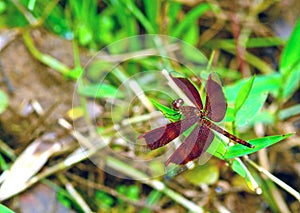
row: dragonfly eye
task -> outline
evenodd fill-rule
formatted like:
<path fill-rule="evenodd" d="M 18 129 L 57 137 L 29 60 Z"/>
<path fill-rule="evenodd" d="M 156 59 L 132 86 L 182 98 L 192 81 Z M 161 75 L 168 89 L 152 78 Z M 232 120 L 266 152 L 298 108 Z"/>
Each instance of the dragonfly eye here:
<path fill-rule="evenodd" d="M 179 98 L 179 99 L 174 100 L 172 103 L 173 108 L 177 110 L 179 110 L 179 109 L 183 104 L 184 103 L 183 99 Z"/>

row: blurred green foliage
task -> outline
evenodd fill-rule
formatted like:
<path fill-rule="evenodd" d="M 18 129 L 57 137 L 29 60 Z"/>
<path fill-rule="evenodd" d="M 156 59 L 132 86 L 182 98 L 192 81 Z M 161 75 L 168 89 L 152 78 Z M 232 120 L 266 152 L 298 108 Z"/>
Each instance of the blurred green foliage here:
<path fill-rule="evenodd" d="M 5 206 L 1 204 L 0 205 L 0 212 L 3 213 L 13 213 L 15 212 L 11 210 Z"/>
<path fill-rule="evenodd" d="M 1 89 L 0 92 L 0 115 L 8 106 L 8 97 Z"/>

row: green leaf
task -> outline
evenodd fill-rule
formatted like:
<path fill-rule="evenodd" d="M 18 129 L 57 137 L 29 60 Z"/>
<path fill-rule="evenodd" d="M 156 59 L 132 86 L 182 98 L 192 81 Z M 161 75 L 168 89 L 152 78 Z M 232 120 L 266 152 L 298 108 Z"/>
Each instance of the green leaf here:
<path fill-rule="evenodd" d="M 277 96 L 281 83 L 281 75 L 278 73 L 271 73 L 273 74 L 263 75 L 258 75 L 256 76 L 254 81 L 253 90 L 258 91 L 265 92 L 269 92 Z M 239 81 L 232 85 L 226 86 L 224 89 L 225 94 L 227 102 L 230 103 L 234 103 L 237 98 L 238 93 L 237 93 L 245 83 L 246 83 L 247 79 L 244 79 Z"/>
<path fill-rule="evenodd" d="M 1 90 L 0 91 L 0 114 L 7 108 L 8 104 L 8 98 L 6 94 Z"/>
<path fill-rule="evenodd" d="M 159 9 L 159 1 L 155 0 L 143 0 L 144 4 L 144 8 L 148 19 L 151 23 L 156 32 L 159 32 L 157 31 L 158 27 L 158 22 L 157 24 Z"/>
<path fill-rule="evenodd" d="M 235 112 L 233 108 L 231 107 L 227 107 L 225 118 L 225 122 L 231 122 L 235 120 Z"/>
<path fill-rule="evenodd" d="M 285 43 L 282 38 L 276 37 L 260 37 L 256 38 L 249 38 L 247 42 L 245 47 L 248 48 L 253 48 L 270 47 L 274 46 L 276 47 L 282 45 L 286 44 Z M 204 45 L 204 46 L 211 49 L 214 49 L 222 47 L 226 47 L 230 49 L 235 49 L 235 40 L 233 39 L 213 39 L 209 41 Z"/>
<path fill-rule="evenodd" d="M 7 7 L 7 6 L 5 2 L 1 0 L 0 3 L 0 14 L 4 13 L 6 11 Z"/>
<path fill-rule="evenodd" d="M 208 147 L 207 152 L 212 155 L 222 160 L 224 160 L 224 156 L 227 151 L 228 145 L 224 142 L 223 141 L 219 136 L 220 135 L 216 135 L 216 136 L 210 146 Z"/>
<path fill-rule="evenodd" d="M 280 63 L 279 68 L 280 66 L 280 72 L 284 75 L 292 70 L 291 68 L 300 62 L 300 48 L 299 44 L 300 32 L 300 18 L 299 18 L 289 39 L 281 54 Z"/>
<path fill-rule="evenodd" d="M 181 114 L 174 110 L 161 104 L 156 101 L 152 99 L 150 99 L 151 103 L 164 114 L 164 116 L 172 122 L 178 121 L 181 117 Z"/>
<path fill-rule="evenodd" d="M 300 48 L 299 44 L 300 30 L 300 18 L 299 18 L 289 39 L 281 54 L 280 62 L 279 66 L 282 76 L 281 80 L 282 92 L 279 98 L 287 99 L 288 98 L 300 87 Z"/>
<path fill-rule="evenodd" d="M 245 102 L 248 97 L 253 86 L 253 81 L 254 83 L 255 76 L 254 76 L 246 82 L 241 88 L 238 93 L 238 94 L 235 105 L 235 113 L 237 113 Z"/>
<path fill-rule="evenodd" d="M 247 184 L 250 189 L 254 191 L 258 188 L 258 184 L 257 183 L 248 169 L 241 160 L 242 159 L 236 158 L 235 158 L 232 163 L 231 166 L 232 169 L 242 177 L 245 179 Z"/>
<path fill-rule="evenodd" d="M 286 99 L 293 95 L 293 94 L 300 86 L 300 60 L 297 65 L 291 68 L 290 72 L 287 72 L 285 76 L 282 77 L 282 82 L 284 83 L 280 84 L 283 86 L 283 93 L 281 98 L 285 98 Z M 300 56 L 299 57 L 300 59 Z"/>
<path fill-rule="evenodd" d="M 300 114 L 300 104 L 299 104 L 292 106 L 284 109 L 279 112 L 279 116 L 280 120 L 284 120 L 293 116 Z"/>
<path fill-rule="evenodd" d="M 156 203 L 161 199 L 162 195 L 162 193 L 161 192 L 156 190 L 152 190 L 146 200 L 146 202 L 148 205 L 152 205 Z"/>
<path fill-rule="evenodd" d="M 78 90 L 78 92 L 80 95 L 92 98 L 119 98 L 124 96 L 124 94 L 122 93 L 113 86 L 108 84 L 90 84 L 86 85 L 79 85 Z"/>
<path fill-rule="evenodd" d="M 199 31 L 198 26 L 196 21 L 195 23 L 193 23 L 185 33 L 183 36 L 183 40 L 192 45 L 196 45 L 198 41 L 199 37 Z"/>
<path fill-rule="evenodd" d="M 126 194 L 129 199 L 134 200 L 139 200 L 140 190 L 140 188 L 136 185 L 132 185 L 128 186 L 127 192 Z"/>
<path fill-rule="evenodd" d="M 114 199 L 107 193 L 103 191 L 99 191 L 101 190 L 97 191 L 96 190 L 95 196 L 97 203 L 100 207 L 105 209 L 109 209 L 113 206 L 114 202 Z"/>
<path fill-rule="evenodd" d="M 64 190 L 59 189 L 56 195 L 56 199 L 65 207 L 69 209 L 71 208 L 72 204 L 72 202 L 68 196 L 68 192 L 67 194 Z"/>
<path fill-rule="evenodd" d="M 5 206 L 1 204 L 0 205 L 0 212 L 3 213 L 13 213 L 15 212 L 11 210 Z"/>
<path fill-rule="evenodd" d="M 255 123 L 253 120 L 264 104 L 268 94 L 271 88 L 275 88 L 274 81 L 279 77 L 271 75 L 267 77 L 261 76 L 255 77 L 257 78 L 252 78 L 246 82 L 242 81 L 244 84 L 240 82 L 232 86 L 225 88 L 225 92 L 226 98 L 229 98 L 228 102 L 235 98 L 237 103 L 235 109 L 233 116 L 235 119 L 236 126 L 241 127 L 241 126 L 250 125 Z M 226 121 L 232 119 L 232 117 L 226 117 Z M 237 96 L 235 91 L 240 91 Z M 230 116 L 229 112 L 226 116 Z M 279 89 L 278 84 L 276 89 Z"/>
<path fill-rule="evenodd" d="M 43 23 L 46 28 L 55 33 L 67 39 L 69 39 L 73 38 L 73 33 L 67 18 L 64 10 L 60 4 L 56 4 L 52 9 L 51 11 L 47 11 L 48 14 L 45 21 Z M 49 7 L 50 1 L 36 1 L 36 4 L 33 12 L 35 16 L 40 18 L 45 12 L 45 8 Z"/>
<path fill-rule="evenodd" d="M 123 4 L 123 9 L 122 13 L 124 13 L 124 7 L 128 9 L 133 16 L 137 19 L 144 28 L 146 31 L 146 32 L 151 34 L 155 33 L 155 30 L 150 21 L 146 18 L 144 14 L 141 10 L 141 9 L 137 7 L 137 5 L 133 2 L 135 1 L 122 1 L 118 0 Z M 129 25 L 127 24 L 127 26 L 131 26 Z"/>
<path fill-rule="evenodd" d="M 151 206 L 159 202 L 161 199 L 163 195 L 160 191 L 156 190 L 152 190 L 146 199 L 146 203 L 147 205 L 145 206 Z M 146 207 L 142 209 L 138 212 L 141 213 L 149 213 L 153 212 L 148 208 Z"/>
<path fill-rule="evenodd" d="M 228 159 L 238 157 L 256 152 L 261 149 L 268 147 L 286 138 L 287 138 L 294 134 L 293 133 L 289 133 L 291 134 L 279 135 L 270 136 L 254 139 L 249 140 L 248 142 L 255 146 L 255 148 L 249 148 L 239 144 L 233 146 L 229 146 L 224 156 L 225 159 Z"/>
<path fill-rule="evenodd" d="M 188 61 L 195 62 L 195 63 L 204 65 L 207 64 L 207 59 L 205 55 L 198 49 L 193 47 L 194 46 L 188 45 L 182 45 L 181 48 L 182 54 L 184 57 L 186 61 Z M 195 70 L 200 73 L 201 69 L 199 70 Z"/>
<path fill-rule="evenodd" d="M 210 4 L 204 3 L 202 3 L 188 12 L 184 19 L 180 21 L 176 28 L 171 33 L 172 36 L 177 37 L 181 37 L 182 33 L 183 35 L 188 28 L 189 30 L 190 25 L 191 25 L 200 17 L 206 12 L 210 10 L 211 10 L 211 8 Z"/>
<path fill-rule="evenodd" d="M 168 4 L 169 4 L 169 8 L 167 16 L 169 20 L 169 24 L 167 25 L 169 33 L 170 32 L 171 32 L 174 27 L 178 22 L 177 23 L 176 16 L 177 18 L 179 13 L 180 14 L 182 8 L 182 4 L 178 3 L 180 2 L 173 1 L 169 1 Z"/>
<path fill-rule="evenodd" d="M 93 32 L 91 28 L 90 30 L 90 27 L 85 23 L 81 23 L 83 24 L 78 25 L 76 31 L 78 38 L 80 44 L 84 46 L 87 45 L 92 42 L 93 38 Z"/>
<path fill-rule="evenodd" d="M 249 126 L 254 126 L 255 123 L 261 123 L 266 125 L 270 125 L 274 124 L 275 120 L 275 115 L 269 111 L 262 111 L 258 113 L 253 117 L 253 118 L 251 122 L 250 121 Z"/>
<path fill-rule="evenodd" d="M 252 90 L 249 96 L 244 104 L 240 109 L 236 115 L 236 121 L 235 119 L 236 126 L 240 127 L 243 126 L 248 125 L 248 126 L 252 123 L 255 116 L 260 110 L 264 104 L 266 100 L 268 93 L 264 91 L 260 91 Z"/>
<path fill-rule="evenodd" d="M 199 184 L 215 184 L 219 177 L 219 166 L 216 161 L 208 161 L 206 164 L 197 166 L 197 167 L 191 170 L 186 171 L 183 175 L 186 180 L 187 181 L 197 186 L 199 186 Z"/>

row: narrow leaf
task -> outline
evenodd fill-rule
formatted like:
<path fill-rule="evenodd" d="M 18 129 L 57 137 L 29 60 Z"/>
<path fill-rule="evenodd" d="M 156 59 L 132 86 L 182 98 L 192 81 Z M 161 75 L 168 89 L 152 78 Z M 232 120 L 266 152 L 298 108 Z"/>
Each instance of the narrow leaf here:
<path fill-rule="evenodd" d="M 161 198 L 163 194 L 159 191 L 155 190 L 152 190 L 149 195 L 146 199 L 146 203 L 149 205 L 152 205 L 160 201 Z"/>
<path fill-rule="evenodd" d="M 255 146 L 255 148 L 249 148 L 239 144 L 232 146 L 228 147 L 226 152 L 224 156 L 225 159 L 233 158 L 238 157 L 256 152 L 261 149 L 268 147 L 286 138 L 287 138 L 294 134 L 293 133 L 289 133 L 291 134 L 279 135 L 270 136 L 254 139 L 249 140 L 248 142 Z"/>
<path fill-rule="evenodd" d="M 145 6 L 144 6 L 146 14 L 148 19 L 151 23 L 156 32 L 157 32 L 158 24 L 157 19 L 158 21 L 159 5 L 159 1 L 155 0 L 144 0 L 143 2 Z"/>
<path fill-rule="evenodd" d="M 247 125 L 248 127 L 251 123 L 255 123 L 253 121 L 254 118 L 255 120 L 255 115 L 260 111 L 265 102 L 267 98 L 268 93 L 267 92 L 263 92 L 252 90 L 246 101 L 242 106 L 236 115 L 236 126 L 239 127 Z"/>
<path fill-rule="evenodd" d="M 294 66 L 300 62 L 300 48 L 299 44 L 300 32 L 300 18 L 299 18 L 289 39 L 287 43 L 282 52 L 280 60 L 280 71 L 284 76 L 286 72 L 290 71 L 292 66 Z"/>
<path fill-rule="evenodd" d="M 238 94 L 235 105 L 235 112 L 237 113 L 245 102 L 248 97 L 253 86 L 253 81 L 254 83 L 255 76 L 254 76 L 246 82 L 241 88 L 238 93 Z"/>
<path fill-rule="evenodd" d="M 293 106 L 292 106 L 288 108 L 284 109 L 279 112 L 279 116 L 280 120 L 284 120 L 293 116 L 300 114 L 300 104 L 298 104 Z"/>
<path fill-rule="evenodd" d="M 225 153 L 227 152 L 227 146 L 228 148 L 227 144 L 222 141 L 216 133 L 215 137 L 216 136 L 210 146 L 208 147 L 207 152 L 212 155 L 222 160 L 224 160 Z"/>
<path fill-rule="evenodd" d="M 133 1 L 119 1 L 123 3 L 123 6 L 127 8 L 132 14 L 141 24 L 145 29 L 147 32 L 148 33 L 155 33 L 155 30 L 151 23 L 145 16 L 143 12 L 137 6 Z"/>
<path fill-rule="evenodd" d="M 293 95 L 296 90 L 299 89 L 300 85 L 300 57 L 299 55 L 299 60 L 297 64 L 291 68 L 290 72 L 286 72 L 288 73 L 282 78 L 283 83 L 281 84 L 284 88 L 283 91 L 282 98 L 288 99 L 289 97 Z"/>
<path fill-rule="evenodd" d="M 5 213 L 13 213 L 15 212 L 11 210 L 5 206 L 1 204 L 0 205 L 0 212 Z"/>
<path fill-rule="evenodd" d="M 78 90 L 78 92 L 80 95 L 92 98 L 116 98 L 123 97 L 123 93 L 122 93 L 113 86 L 108 84 L 90 84 L 86 85 L 79 85 Z"/>
<path fill-rule="evenodd" d="M 8 104 L 8 98 L 6 94 L 1 90 L 0 91 L 0 114 L 7 108 Z"/>
<path fill-rule="evenodd" d="M 280 88 L 281 80 L 281 75 L 278 73 L 270 73 L 272 74 L 264 75 L 259 75 L 255 77 L 255 79 L 253 87 L 255 91 L 266 92 L 271 93 L 275 96 L 277 96 L 279 88 Z M 238 94 L 236 91 L 239 91 L 244 84 L 245 84 L 247 80 L 245 79 L 244 79 L 239 81 L 232 85 L 226 86 L 224 91 L 225 93 L 226 99 L 228 103 L 233 103 L 236 101 Z"/>
<path fill-rule="evenodd" d="M 282 85 L 282 93 L 280 93 L 280 98 L 286 99 L 290 97 L 300 86 L 300 46 L 298 45 L 299 41 L 300 33 L 300 18 L 299 18 L 289 39 L 281 54 L 280 62 L 279 66 L 282 76 L 281 81 L 282 79 L 281 87 Z"/>
<path fill-rule="evenodd" d="M 164 116 L 172 122 L 178 121 L 181 117 L 181 115 L 177 112 L 179 111 L 176 111 L 170 108 L 163 105 L 152 99 L 150 99 L 151 103 L 164 114 Z"/>
<path fill-rule="evenodd" d="M 235 158 L 232 164 L 231 165 L 232 169 L 245 179 L 248 186 L 251 190 L 256 191 L 254 190 L 258 189 L 258 185 L 254 178 L 253 177 L 250 172 L 244 164 L 239 158 Z"/>
<path fill-rule="evenodd" d="M 176 37 L 180 37 L 185 31 L 185 30 L 189 29 L 190 25 L 191 25 L 201 16 L 206 12 L 211 9 L 211 8 L 210 4 L 204 3 L 203 3 L 198 6 L 194 8 L 189 12 L 188 13 L 185 18 L 181 21 L 179 23 L 172 33 L 172 36 Z"/>

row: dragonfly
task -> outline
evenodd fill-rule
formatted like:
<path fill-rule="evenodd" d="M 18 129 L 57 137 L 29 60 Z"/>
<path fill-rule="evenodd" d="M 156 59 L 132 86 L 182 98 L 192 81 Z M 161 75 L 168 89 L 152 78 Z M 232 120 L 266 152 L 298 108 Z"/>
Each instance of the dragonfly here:
<path fill-rule="evenodd" d="M 191 132 L 174 152 L 167 160 L 165 163 L 166 167 L 170 162 L 179 165 L 184 165 L 200 157 L 202 153 L 204 153 L 212 142 L 215 136 L 215 131 L 225 136 L 234 142 L 238 143 L 250 148 L 254 148 L 254 146 L 244 140 L 239 138 L 223 129 L 216 124 L 215 123 L 222 121 L 225 115 L 227 108 L 227 103 L 221 85 L 214 79 L 212 74 L 210 74 L 205 87 L 206 89 L 206 99 L 204 107 L 199 93 L 195 86 L 186 78 L 180 77 L 174 77 L 170 75 L 175 84 L 179 87 L 194 106 L 185 106 L 183 99 L 179 98 L 172 102 L 173 109 L 180 113 L 181 119 L 175 122 L 170 123 L 164 126 L 154 129 L 139 136 L 138 139 L 144 139 L 150 150 L 154 150 L 167 144 L 182 134 L 191 127 L 195 125 L 194 129 Z"/>

